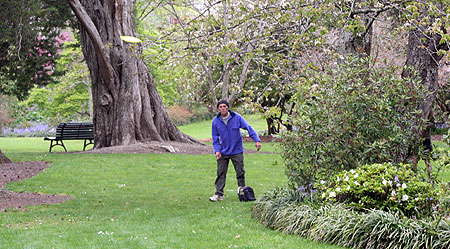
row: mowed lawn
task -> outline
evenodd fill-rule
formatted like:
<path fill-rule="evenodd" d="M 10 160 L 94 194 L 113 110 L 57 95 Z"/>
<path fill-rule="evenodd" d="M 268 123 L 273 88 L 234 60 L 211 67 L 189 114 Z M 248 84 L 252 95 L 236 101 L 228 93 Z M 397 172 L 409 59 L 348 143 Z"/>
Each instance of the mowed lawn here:
<path fill-rule="evenodd" d="M 236 193 L 236 181 L 233 170 L 230 166 L 225 193 L 225 201 L 214 203 L 207 201 L 214 192 L 216 162 L 213 155 L 134 154 L 98 154 L 48 153 L 49 143 L 41 138 L 0 138 L 0 147 L 6 155 L 14 161 L 47 161 L 52 162 L 49 168 L 32 178 L 8 184 L 7 190 L 70 195 L 75 199 L 56 205 L 46 205 L 30 206 L 22 210 L 9 210 L 0 213 L 0 248 L 342 248 L 303 239 L 298 236 L 290 235 L 268 229 L 250 217 L 252 203 L 239 203 Z M 280 157 L 276 154 L 254 153 L 245 156 L 247 184 L 253 187 L 257 195 L 279 186 L 285 186 L 287 181 Z M 205 128 L 195 129 L 191 124 L 192 135 L 200 139 L 208 133 L 210 128 L 206 121 Z M 78 151 L 82 149 L 82 141 L 68 141 L 67 146 L 69 151 Z M 265 143 L 262 151 L 273 151 L 277 145 Z M 254 143 L 247 143 L 246 147 L 252 148 Z M 187 133 L 186 127 L 179 128 Z"/>

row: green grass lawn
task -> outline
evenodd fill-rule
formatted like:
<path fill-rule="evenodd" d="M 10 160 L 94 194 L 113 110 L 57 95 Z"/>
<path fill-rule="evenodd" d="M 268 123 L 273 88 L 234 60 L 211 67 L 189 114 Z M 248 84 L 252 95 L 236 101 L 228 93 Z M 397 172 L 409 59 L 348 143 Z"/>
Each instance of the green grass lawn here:
<path fill-rule="evenodd" d="M 199 122 L 181 126 L 178 127 L 181 131 L 194 137 L 198 139 L 202 139 L 211 138 L 211 130 L 212 120 L 207 120 L 205 121 Z M 261 115 L 257 114 L 253 114 L 255 115 L 245 115 L 244 117 L 249 124 L 253 127 L 255 131 L 262 131 L 267 130 L 267 124 L 266 122 Z"/>
<path fill-rule="evenodd" d="M 234 176 L 234 170 L 230 168 L 225 194 L 225 201 L 212 203 L 207 200 L 214 192 L 214 186 L 216 163 L 213 155 L 130 154 L 97 154 L 47 153 L 49 144 L 41 138 L 0 138 L 0 147 L 6 155 L 14 161 L 36 161 L 41 160 L 53 162 L 49 168 L 32 178 L 8 184 L 7 189 L 17 191 L 72 195 L 75 199 L 56 205 L 41 205 L 28 207 L 24 210 L 10 210 L 0 213 L 0 248 L 341 248 L 304 239 L 298 236 L 290 235 L 268 229 L 251 217 L 251 203 L 239 203 L 236 193 L 236 180 Z M 277 186 L 284 186 L 287 181 L 278 154 L 255 153 L 246 155 L 247 184 L 253 187 L 257 195 L 270 190 Z M 68 151 L 81 151 L 82 141 L 67 141 Z M 265 143 L 262 151 L 273 151 L 277 145 Z M 204 131 L 200 129 L 194 129 L 194 136 L 200 138 Z M 246 147 L 253 148 L 253 143 L 246 143 Z M 63 151 L 56 146 L 55 151 Z"/>

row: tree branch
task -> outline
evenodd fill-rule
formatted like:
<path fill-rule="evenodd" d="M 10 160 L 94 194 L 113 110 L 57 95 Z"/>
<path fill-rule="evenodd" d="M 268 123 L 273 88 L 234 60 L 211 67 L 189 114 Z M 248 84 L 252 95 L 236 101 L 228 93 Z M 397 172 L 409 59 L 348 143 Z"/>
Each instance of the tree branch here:
<path fill-rule="evenodd" d="M 100 60 L 100 66 L 104 67 L 107 70 L 101 70 L 103 76 L 109 85 L 113 85 L 113 80 L 114 70 L 110 62 L 109 53 L 108 55 L 108 50 L 104 45 L 99 33 L 92 20 L 89 16 L 84 7 L 79 0 L 68 0 L 69 3 L 79 22 L 87 32 L 96 51 Z"/>

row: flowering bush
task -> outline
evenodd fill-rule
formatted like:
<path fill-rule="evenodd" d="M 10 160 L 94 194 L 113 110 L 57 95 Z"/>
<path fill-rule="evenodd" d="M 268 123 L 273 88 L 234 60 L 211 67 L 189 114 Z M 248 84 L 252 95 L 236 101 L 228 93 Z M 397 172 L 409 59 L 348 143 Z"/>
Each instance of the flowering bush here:
<path fill-rule="evenodd" d="M 431 133 L 434 135 L 445 135 L 447 134 L 449 130 L 448 125 L 447 123 L 436 123 L 434 127 L 431 128 Z"/>
<path fill-rule="evenodd" d="M 1 136 L 5 136 L 26 137 L 41 137 L 49 135 L 49 133 L 51 133 L 54 128 L 49 126 L 45 124 L 35 124 L 29 127 L 17 128 L 2 128 L 2 132 Z"/>
<path fill-rule="evenodd" d="M 438 198 L 438 188 L 433 188 L 432 184 L 421 180 L 410 168 L 409 164 L 401 164 L 397 167 L 389 163 L 377 164 L 365 165 L 354 170 L 347 171 L 343 171 L 335 175 L 329 182 L 321 181 L 320 187 L 323 191 L 322 198 L 333 201 L 342 202 L 359 210 L 374 209 L 396 211 L 400 211 L 408 217 L 415 216 L 428 215 L 437 210 Z"/>
<path fill-rule="evenodd" d="M 369 66 L 367 61 L 355 59 L 344 64 L 337 70 L 318 75 L 313 75 L 303 78 L 304 82 L 298 85 L 298 91 L 294 98 L 295 106 L 294 124 L 297 130 L 284 133 L 280 147 L 290 185 L 292 187 L 305 185 L 343 170 L 356 169 L 359 165 L 384 162 L 401 163 L 407 163 L 412 153 L 418 150 L 421 145 L 420 135 L 417 131 L 424 125 L 420 112 L 419 106 L 423 98 L 423 88 L 413 80 L 403 79 L 397 76 L 396 69 L 387 67 L 379 68 Z"/>

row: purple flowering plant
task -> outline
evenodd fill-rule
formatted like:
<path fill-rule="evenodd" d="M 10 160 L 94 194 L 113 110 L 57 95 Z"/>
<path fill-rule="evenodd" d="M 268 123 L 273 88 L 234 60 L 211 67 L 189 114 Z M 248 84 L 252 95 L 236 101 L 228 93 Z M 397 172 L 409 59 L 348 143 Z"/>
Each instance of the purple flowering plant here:
<path fill-rule="evenodd" d="M 11 128 L 3 127 L 2 130 L 2 136 L 25 137 L 36 137 L 45 136 L 52 132 L 54 128 L 47 125 L 46 124 L 36 123 L 29 127 L 9 127 Z"/>

